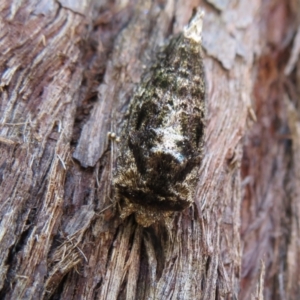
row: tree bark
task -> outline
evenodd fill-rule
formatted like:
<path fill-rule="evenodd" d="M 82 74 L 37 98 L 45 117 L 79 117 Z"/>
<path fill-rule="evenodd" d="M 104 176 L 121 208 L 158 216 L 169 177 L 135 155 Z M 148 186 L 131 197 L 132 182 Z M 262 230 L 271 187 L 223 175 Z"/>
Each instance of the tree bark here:
<path fill-rule="evenodd" d="M 298 55 L 300 51 L 299 6 L 295 1 L 272 0 L 266 1 L 171 0 L 79 1 L 14 1 L 2 0 L 0 6 L 0 94 L 0 299 L 296 299 L 300 296 L 299 279 L 299 203 L 300 151 Z M 202 38 L 207 84 L 205 150 L 194 204 L 183 212 L 175 214 L 169 227 L 158 223 L 144 229 L 131 216 L 122 221 L 114 196 L 112 185 L 118 145 L 108 138 L 108 132 L 119 134 L 133 90 L 163 44 L 173 35 L 182 31 L 198 6 L 205 10 Z"/>

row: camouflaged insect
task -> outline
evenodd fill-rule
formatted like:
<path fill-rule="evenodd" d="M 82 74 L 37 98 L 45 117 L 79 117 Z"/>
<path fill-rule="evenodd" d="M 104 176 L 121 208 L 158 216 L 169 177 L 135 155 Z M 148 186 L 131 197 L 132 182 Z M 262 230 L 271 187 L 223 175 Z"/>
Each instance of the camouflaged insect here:
<path fill-rule="evenodd" d="M 117 167 L 114 182 L 116 196 L 120 206 L 122 219 L 133 213 L 138 223 L 146 227 L 169 216 L 174 212 L 182 211 L 193 203 L 203 149 L 203 139 L 205 112 L 205 79 L 201 45 L 202 17 L 204 13 L 198 12 L 192 20 L 177 37 L 174 37 L 159 55 L 155 63 L 142 80 L 131 100 L 129 118 L 123 129 L 120 139 L 119 155 L 117 159 Z"/>

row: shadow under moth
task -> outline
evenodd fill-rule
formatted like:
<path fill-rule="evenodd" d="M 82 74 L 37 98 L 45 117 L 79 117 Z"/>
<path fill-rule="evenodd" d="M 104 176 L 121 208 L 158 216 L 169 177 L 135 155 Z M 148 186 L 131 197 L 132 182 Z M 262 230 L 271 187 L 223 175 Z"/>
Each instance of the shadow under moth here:
<path fill-rule="evenodd" d="M 204 138 L 205 114 L 205 77 L 202 57 L 201 38 L 203 12 L 198 11 L 191 21 L 178 36 L 173 37 L 170 41 L 158 55 L 155 62 L 142 79 L 131 100 L 129 108 L 129 116 L 121 132 L 114 183 L 116 197 L 121 209 L 121 219 L 133 214 L 137 222 L 142 226 L 147 227 L 154 223 L 167 218 L 173 213 L 182 211 L 194 202 L 195 190 L 198 179 L 198 173 L 202 158 Z"/>

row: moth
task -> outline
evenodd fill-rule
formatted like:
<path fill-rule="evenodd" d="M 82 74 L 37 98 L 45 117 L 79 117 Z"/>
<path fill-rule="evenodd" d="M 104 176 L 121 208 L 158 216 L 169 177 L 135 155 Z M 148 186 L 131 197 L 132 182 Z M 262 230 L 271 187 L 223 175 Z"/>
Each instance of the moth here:
<path fill-rule="evenodd" d="M 130 102 L 129 111 L 129 116 L 121 133 L 114 182 L 116 196 L 121 212 L 121 219 L 134 213 L 137 223 L 145 227 L 169 217 L 175 212 L 183 211 L 194 202 L 195 190 L 198 179 L 198 173 L 203 154 L 205 119 L 205 76 L 202 56 L 201 37 L 203 12 L 198 11 L 191 21 L 180 34 L 172 38 L 162 51 L 158 54 L 155 62 L 143 77 Z"/>

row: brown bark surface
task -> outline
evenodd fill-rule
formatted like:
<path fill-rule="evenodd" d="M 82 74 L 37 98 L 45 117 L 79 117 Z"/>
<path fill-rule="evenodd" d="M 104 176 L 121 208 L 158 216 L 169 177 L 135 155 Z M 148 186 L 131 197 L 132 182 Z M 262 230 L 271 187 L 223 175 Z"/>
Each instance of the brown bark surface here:
<path fill-rule="evenodd" d="M 0 299 L 298 299 L 300 295 L 299 280 L 300 149 L 298 56 L 300 52 L 299 5 L 295 0 L 237 1 L 200 0 L 50 1 L 4 1 L 0 3 L 0 279 Z M 117 144 L 108 139 L 108 131 L 118 134 L 134 88 L 144 71 L 151 63 L 160 46 L 173 34 L 180 32 L 198 6 L 205 10 L 202 40 L 207 81 L 207 126 L 205 132 L 205 152 L 194 206 L 176 215 L 168 228 L 159 223 L 144 229 L 131 217 L 121 221 L 112 189 Z"/>

